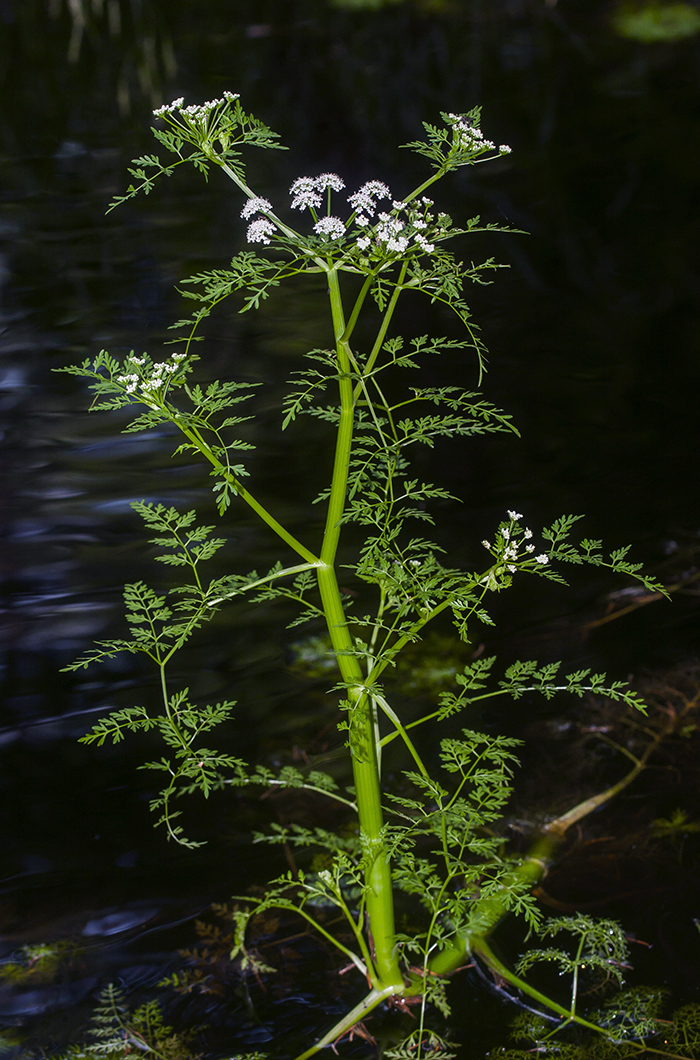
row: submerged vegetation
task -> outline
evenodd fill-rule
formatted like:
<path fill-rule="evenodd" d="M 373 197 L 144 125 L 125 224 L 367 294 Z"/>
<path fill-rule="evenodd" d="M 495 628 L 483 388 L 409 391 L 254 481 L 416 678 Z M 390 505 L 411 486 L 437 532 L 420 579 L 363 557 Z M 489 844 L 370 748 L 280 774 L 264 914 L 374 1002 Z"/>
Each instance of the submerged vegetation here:
<path fill-rule="evenodd" d="M 593 697 L 628 717 L 645 718 L 646 701 L 625 682 L 583 668 L 564 674 L 561 664 L 525 659 L 503 665 L 478 651 L 480 630 L 493 622 L 488 601 L 528 575 L 563 584 L 566 565 L 593 567 L 639 581 L 650 594 L 664 591 L 621 547 L 606 551 L 598 539 L 575 537 L 579 516 L 565 515 L 536 531 L 513 509 L 494 527 L 468 571 L 451 566 L 429 533 L 432 507 L 443 507 L 454 498 L 410 467 L 416 451 L 496 432 L 518 434 L 509 416 L 481 395 L 486 351 L 465 299 L 466 284 L 487 282 L 496 263 L 466 264 L 447 249 L 453 240 L 504 229 L 475 217 L 456 225 L 425 193 L 458 168 L 505 157 L 509 151 L 481 134 L 479 109 L 425 125 L 425 139 L 405 145 L 428 162 L 432 172 L 416 189 L 395 193 L 381 180 L 370 180 L 348 195 L 338 173 L 298 177 L 291 186 L 289 206 L 275 205 L 248 186 L 243 149 L 279 149 L 278 135 L 243 110 L 237 95 L 229 94 L 198 107 L 179 100 L 157 110 L 155 136 L 167 155 L 146 155 L 133 162 L 131 184 L 116 206 L 190 163 L 205 176 L 220 168 L 239 190 L 249 246 L 226 266 L 192 276 L 182 286 L 194 313 L 174 325 L 175 350 L 163 359 L 133 352 L 120 361 L 108 352 L 64 370 L 90 382 L 95 410 L 132 413 L 127 433 L 166 428 L 175 438 L 174 455 L 202 461 L 212 479 L 219 516 L 228 520 L 245 504 L 282 547 L 281 560 L 266 572 L 235 570 L 208 579 L 205 565 L 227 545 L 216 526 L 152 499 L 134 503 L 159 561 L 184 577 L 168 592 L 137 581 L 124 589 L 128 636 L 98 644 L 73 665 L 73 670 L 125 653 L 144 656 L 158 669 L 161 703 L 110 711 L 84 739 L 88 743 L 120 742 L 129 733 L 152 733 L 165 747 L 147 767 L 163 778 L 152 807 L 158 827 L 174 842 L 195 848 L 200 840 L 184 828 L 179 797 L 254 789 L 299 794 L 328 803 L 334 812 L 323 826 L 287 819 L 254 837 L 284 850 L 289 868 L 258 894 L 237 895 L 223 913 L 231 923 L 228 953 L 243 981 L 271 974 L 275 963 L 257 950 L 256 927 L 271 915 L 296 918 L 314 931 L 365 994 L 297 1056 L 302 1060 L 348 1035 L 373 1039 L 365 1021 L 378 1008 L 411 1017 L 411 1030 L 383 1053 L 397 1059 L 456 1055 L 443 1027 L 449 1015 L 449 978 L 472 961 L 529 1008 L 515 1030 L 525 1047 L 500 1054 L 574 1056 L 692 1055 L 692 1018 L 676 1016 L 677 1038 L 663 1030 L 659 991 L 622 991 L 630 947 L 620 924 L 575 913 L 546 920 L 534 894 L 569 829 L 634 782 L 663 741 L 689 725 L 694 702 L 651 719 L 615 749 L 628 762 L 618 775 L 546 819 L 523 851 L 507 843 L 504 825 L 521 741 L 476 724 L 498 700 L 518 701 L 527 713 L 556 696 Z M 243 597 L 254 606 L 278 599 L 297 611 L 290 625 L 310 624 L 315 650 L 332 667 L 340 744 L 353 780 L 304 764 L 251 764 L 217 745 L 213 733 L 233 727 L 233 700 L 199 705 L 173 672 L 172 660 L 228 602 Z M 201 325 L 220 302 L 233 298 L 240 312 L 262 309 L 279 284 L 323 281 L 327 338 L 293 374 L 281 410 L 281 429 L 291 432 L 302 414 L 316 421 L 329 458 L 328 485 L 308 501 L 317 519 L 311 530 L 287 525 L 248 487 L 249 408 L 258 384 L 247 379 L 211 380 L 197 351 Z M 71 1055 L 110 1055 L 106 1039 L 175 1060 L 174 1037 L 156 1009 L 139 1009 L 129 1017 L 114 991 L 102 997 L 94 1047 Z M 405 708 L 400 688 L 422 692 L 409 661 L 423 638 L 449 619 L 460 642 L 434 702 Z M 416 295 L 445 310 L 461 337 L 397 334 L 399 304 Z M 530 939 L 514 968 L 497 956 L 490 937 L 508 914 L 521 918 Z M 473 386 L 430 385 L 425 366 L 439 355 L 471 358 Z M 192 954 L 192 969 L 168 983 L 179 992 L 203 989 L 202 954 Z M 558 985 L 540 984 L 541 966 L 556 968 Z M 210 965 L 225 959 L 210 936 Z"/>

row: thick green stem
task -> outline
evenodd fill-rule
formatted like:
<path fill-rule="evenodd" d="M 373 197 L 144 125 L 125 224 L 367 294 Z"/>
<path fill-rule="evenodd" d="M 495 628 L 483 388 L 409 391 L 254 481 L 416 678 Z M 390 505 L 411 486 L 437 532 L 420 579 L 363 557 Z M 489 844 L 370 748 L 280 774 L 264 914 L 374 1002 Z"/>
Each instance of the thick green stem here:
<path fill-rule="evenodd" d="M 346 498 L 354 421 L 354 402 L 349 353 L 344 335 L 346 330 L 337 273 L 332 270 L 328 276 L 330 297 L 339 373 L 340 412 L 332 481 L 319 566 L 317 570 L 318 582 L 329 633 L 349 702 L 349 720 L 350 746 L 360 828 L 365 846 L 366 906 L 375 954 L 375 965 L 379 981 L 373 986 L 402 991 L 404 984 L 396 956 L 392 880 L 383 840 L 383 820 L 376 739 L 374 729 L 374 707 L 365 690 L 362 671 L 348 627 L 336 576 L 335 565 Z"/>

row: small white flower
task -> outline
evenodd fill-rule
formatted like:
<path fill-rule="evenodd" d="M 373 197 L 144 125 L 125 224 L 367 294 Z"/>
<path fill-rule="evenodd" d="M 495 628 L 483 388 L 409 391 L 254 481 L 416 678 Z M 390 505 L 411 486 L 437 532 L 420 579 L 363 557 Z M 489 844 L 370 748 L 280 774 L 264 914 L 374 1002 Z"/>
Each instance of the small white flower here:
<path fill-rule="evenodd" d="M 154 116 L 161 117 L 176 110 L 181 108 L 184 101 L 184 97 L 179 97 L 171 103 L 162 106 L 153 111 Z"/>
<path fill-rule="evenodd" d="M 194 104 L 184 107 L 184 97 L 180 97 L 172 102 L 154 110 L 153 114 L 157 117 L 163 117 L 177 111 L 186 118 L 196 121 L 204 121 L 212 111 L 228 102 L 232 102 L 239 98 L 239 94 L 225 91 L 222 98 L 208 101 L 201 105 Z"/>
<path fill-rule="evenodd" d="M 525 551 L 529 553 L 533 552 L 535 548 L 534 544 L 529 544 L 525 546 Z"/>
<path fill-rule="evenodd" d="M 434 249 L 434 244 L 429 243 L 425 237 L 421 233 L 416 233 L 414 237 L 416 243 L 420 246 L 423 251 L 427 253 L 431 253 Z"/>
<path fill-rule="evenodd" d="M 129 358 L 129 362 L 140 366 L 144 363 L 145 358 L 141 357 L 132 356 Z"/>
<path fill-rule="evenodd" d="M 387 185 L 379 181 L 374 180 L 365 183 L 360 189 L 352 195 L 348 197 L 348 201 L 354 211 L 361 211 L 373 217 L 376 208 L 376 204 L 375 200 L 385 198 L 391 198 L 391 192 Z"/>
<path fill-rule="evenodd" d="M 525 528 L 523 535 L 524 539 L 530 539 L 532 536 L 532 530 L 528 528 Z"/>
<path fill-rule="evenodd" d="M 328 216 L 319 220 L 314 226 L 314 232 L 331 239 L 337 239 L 342 237 L 345 233 L 345 225 L 339 218 L 332 216 Z"/>
<path fill-rule="evenodd" d="M 409 241 L 407 237 L 398 235 L 405 227 L 404 222 L 386 213 L 379 214 L 379 223 L 376 229 L 376 237 L 379 243 L 384 243 L 388 251 L 393 252 L 403 253 L 407 247 Z"/>
<path fill-rule="evenodd" d="M 507 528 L 503 528 L 501 531 L 502 536 L 507 542 L 510 538 L 510 530 Z"/>
<path fill-rule="evenodd" d="M 271 240 L 267 237 L 275 233 L 275 226 L 267 219 L 261 218 L 251 223 L 247 230 L 247 238 L 248 242 L 261 242 L 265 244 L 269 244 Z"/>
<path fill-rule="evenodd" d="M 507 567 L 508 571 L 512 573 L 516 572 L 517 569 L 515 565 L 509 564 Z"/>
<path fill-rule="evenodd" d="M 481 542 L 484 548 L 489 549 L 491 548 L 491 543 L 487 540 L 485 539 Z"/>
<path fill-rule="evenodd" d="M 479 128 L 471 125 L 470 120 L 466 115 L 449 114 L 447 118 L 453 132 L 455 146 L 463 150 L 479 151 L 496 149 L 494 143 L 484 138 L 483 134 Z"/>
<path fill-rule="evenodd" d="M 500 154 L 507 154 L 511 153 L 512 149 L 510 146 L 506 145 L 499 145 L 498 149 Z"/>
<path fill-rule="evenodd" d="M 307 177 L 300 177 L 295 180 L 290 188 L 290 194 L 292 197 L 291 209 L 317 208 L 322 205 L 322 197 L 317 189 L 315 178 Z"/>
<path fill-rule="evenodd" d="M 357 245 L 360 250 L 365 251 L 370 245 L 371 241 L 369 237 L 363 236 L 357 240 Z"/>
<path fill-rule="evenodd" d="M 522 518 L 522 514 L 514 511 L 508 510 L 507 513 L 511 520 L 516 521 Z"/>
<path fill-rule="evenodd" d="M 219 98 L 209 101 L 202 105 L 202 109 L 210 110 L 227 102 L 232 102 L 239 98 L 239 93 L 232 93 L 228 91 L 224 91 L 222 98 Z"/>
<path fill-rule="evenodd" d="M 370 223 L 369 218 L 362 214 L 358 214 L 355 219 L 356 224 L 361 227 L 367 227 Z"/>
<path fill-rule="evenodd" d="M 325 173 L 314 179 L 316 186 L 319 191 L 323 191 L 329 188 L 334 191 L 339 191 L 345 188 L 345 184 L 338 174 L 330 173 Z"/>
<path fill-rule="evenodd" d="M 542 564 L 546 564 L 549 562 L 549 558 L 547 554 L 541 554 L 537 556 L 536 555 L 535 559 L 538 563 Z"/>
<path fill-rule="evenodd" d="M 272 205 L 267 199 L 259 197 L 253 197 L 246 202 L 241 212 L 241 218 L 248 220 L 256 213 L 263 212 L 268 212 L 272 210 Z"/>

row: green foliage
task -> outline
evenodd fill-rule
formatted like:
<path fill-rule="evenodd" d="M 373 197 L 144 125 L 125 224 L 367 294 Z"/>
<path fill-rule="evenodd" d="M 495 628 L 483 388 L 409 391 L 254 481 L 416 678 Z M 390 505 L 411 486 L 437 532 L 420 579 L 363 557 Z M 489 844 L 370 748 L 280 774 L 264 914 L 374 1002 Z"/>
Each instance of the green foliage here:
<path fill-rule="evenodd" d="M 172 1027 L 165 1024 L 160 1006 L 156 1001 L 150 1001 L 130 1013 L 124 992 L 111 983 L 99 994 L 84 1043 L 73 1045 L 55 1060 L 122 1060 L 142 1052 L 156 1060 L 197 1060 L 198 1055 L 192 1051 L 191 1044 L 195 1032 L 176 1032 Z"/>
<path fill-rule="evenodd" d="M 441 112 L 445 129 L 423 122 L 427 137 L 427 141 L 414 141 L 404 146 L 429 159 L 434 168 L 441 173 L 445 173 L 464 165 L 472 164 L 486 156 L 493 157 L 493 152 L 507 153 L 509 148 L 497 148 L 495 144 L 484 138 L 480 128 L 481 108 L 477 106 L 464 115 Z"/>
<path fill-rule="evenodd" d="M 161 551 L 154 558 L 168 565 L 187 569 L 191 580 L 172 591 L 176 598 L 170 605 L 167 596 L 158 594 L 142 582 L 126 585 L 124 595 L 126 619 L 132 637 L 102 642 L 65 669 L 74 670 L 123 652 L 146 655 L 159 668 L 163 707 L 158 713 L 139 705 L 112 711 L 96 723 L 89 734 L 81 738 L 84 743 L 120 742 L 126 733 L 158 732 L 170 754 L 141 767 L 165 774 L 166 784 L 151 802 L 151 810 L 158 813 L 157 825 L 163 825 L 169 837 L 188 847 L 199 846 L 197 842 L 187 839 L 177 819 L 181 813 L 172 809 L 172 801 L 177 795 L 198 792 L 208 799 L 210 792 L 221 789 L 230 773 L 238 780 L 245 776 L 245 763 L 237 757 L 202 745 L 201 737 L 232 717 L 233 701 L 197 706 L 190 700 L 188 687 L 171 693 L 168 688 L 167 667 L 173 657 L 190 639 L 197 629 L 215 614 L 215 600 L 230 581 L 218 579 L 204 585 L 198 566 L 211 558 L 225 542 L 211 536 L 212 526 L 196 525 L 194 510 L 181 514 L 160 504 L 136 502 L 132 506 L 142 518 L 149 532 L 158 532 L 148 540 Z"/>
<path fill-rule="evenodd" d="M 178 353 L 172 354 L 168 360 L 155 363 L 146 353 L 137 358 L 133 352 L 121 363 L 103 350 L 91 362 L 88 358 L 80 365 L 63 367 L 60 371 L 93 380 L 89 387 L 96 395 L 91 411 L 116 410 L 132 406 L 146 406 L 148 411 L 137 416 L 123 429 L 123 433 L 132 433 L 150 429 L 166 423 L 173 423 L 187 439 L 176 448 L 175 453 L 204 452 L 212 466 L 211 475 L 217 479 L 214 487 L 220 512 L 224 512 L 239 487 L 239 480 L 247 475 L 244 465 L 231 463 L 233 453 L 254 449 L 252 444 L 241 438 L 224 439 L 224 432 L 245 422 L 252 417 L 230 416 L 220 417 L 221 412 L 251 398 L 254 384 L 243 382 L 212 382 L 204 388 L 200 385 L 188 387 L 186 380 L 196 358 Z M 174 398 L 177 391 L 184 400 L 184 408 L 175 404 Z"/>
<path fill-rule="evenodd" d="M 689 820 L 687 815 L 681 808 L 676 808 L 671 814 L 669 818 L 657 818 L 652 823 L 653 835 L 663 838 L 676 838 L 692 833 L 700 832 L 700 821 L 696 821 Z"/>
<path fill-rule="evenodd" d="M 550 947 L 530 950 L 520 958 L 516 966 L 516 971 L 523 976 L 533 965 L 541 962 L 554 963 L 560 975 L 570 975 L 578 987 L 579 974 L 585 969 L 587 979 L 594 981 L 596 985 L 612 980 L 621 986 L 623 982 L 623 969 L 628 966 L 629 951 L 622 929 L 618 923 L 605 919 L 594 919 L 582 914 L 576 916 L 553 918 L 538 928 L 538 934 L 543 938 L 553 937 L 563 933 L 574 938 L 575 948 L 574 952 L 557 947 Z"/>
<path fill-rule="evenodd" d="M 454 1060 L 458 1054 L 453 1051 L 456 1047 L 455 1043 L 447 1041 L 434 1031 L 417 1029 L 409 1034 L 400 1045 L 387 1049 L 383 1055 L 389 1060 L 415 1060 L 416 1056 L 421 1056 L 438 1060 Z"/>
<path fill-rule="evenodd" d="M 435 948 L 440 949 L 457 936 L 478 934 L 483 930 L 488 898 L 501 893 L 509 909 L 519 912 L 532 927 L 539 923 L 539 914 L 527 887 L 512 882 L 514 861 L 503 855 L 501 838 L 490 830 L 499 819 L 511 793 L 511 778 L 518 761 L 513 751 L 519 740 L 464 730 L 462 739 L 448 738 L 441 741 L 441 764 L 448 777 L 435 780 L 423 770 L 404 773 L 414 793 L 401 795 L 388 793 L 393 823 L 387 827 L 386 843 L 396 863 L 395 882 L 401 890 L 418 898 L 428 915 L 425 932 L 399 936 L 405 949 L 419 957 Z M 477 891 L 484 902 L 473 901 Z"/>
<path fill-rule="evenodd" d="M 524 1048 L 505 1048 L 494 1051 L 492 1055 L 500 1060 L 523 1060 L 534 1055 L 567 1060 L 632 1060 L 654 1056 L 671 1060 L 696 1060 L 700 1053 L 700 1007 L 696 1004 L 685 1005 L 669 1014 L 664 1013 L 666 998 L 664 990 L 636 987 L 619 992 L 593 1015 L 603 1033 L 589 1034 L 586 1041 L 563 1040 L 557 1027 L 553 1030 L 551 1021 L 525 1010 L 512 1022 L 512 1038 L 523 1044 Z"/>
<path fill-rule="evenodd" d="M 482 137 L 478 108 L 464 115 L 443 114 L 443 127 L 425 124 L 426 140 L 407 145 L 428 159 L 435 173 L 399 201 L 380 181 L 369 181 L 340 206 L 331 198 L 345 187 L 340 176 L 301 177 L 293 183 L 291 208 L 305 211 L 298 231 L 246 185 L 242 148 L 277 147 L 276 134 L 243 110 L 236 96 L 226 92 L 221 100 L 187 108 L 181 99 L 155 112 L 167 127 L 153 132 L 174 161 L 146 155 L 132 164 L 133 184 L 113 205 L 145 192 L 186 161 L 206 175 L 218 166 L 243 194 L 248 242 L 263 244 L 263 254 L 243 250 L 229 264 L 182 280 L 181 294 L 196 308 L 174 326 L 182 350 L 159 362 L 145 354 L 118 361 L 105 351 L 65 371 L 86 379 L 94 393 L 93 410 L 128 412 L 127 432 L 167 427 L 177 438 L 174 454 L 202 457 L 210 473 L 221 516 L 233 502 L 246 505 L 295 557 L 296 563 L 278 561 L 264 574 L 231 572 L 206 582 L 200 567 L 226 545 L 196 514 L 145 501 L 135 503 L 160 561 L 184 578 L 178 587 L 163 592 L 138 581 L 126 586 L 124 601 L 129 637 L 100 643 L 68 669 L 124 653 L 146 656 L 159 671 L 160 704 L 112 711 L 83 739 L 89 743 L 119 742 L 126 733 L 159 738 L 167 753 L 147 765 L 166 779 L 152 806 L 169 837 L 190 847 L 172 804 L 176 795 L 253 786 L 323 798 L 344 816 L 340 826 L 274 825 L 254 838 L 312 858 L 311 866 L 273 879 L 262 898 L 246 898 L 233 911 L 233 957 L 256 974 L 264 969 L 245 940 L 249 923 L 279 908 L 297 913 L 370 983 L 370 993 L 306 1057 L 348 1031 L 384 999 L 422 997 L 420 1028 L 389 1056 L 453 1056 L 438 1034 L 425 1026 L 427 1003 L 446 1014 L 445 979 L 508 911 L 539 930 L 541 918 L 532 893 L 536 857 L 511 857 L 498 830 L 511 790 L 517 740 L 467 729 L 445 731 L 439 745 L 439 769 L 429 769 L 412 730 L 428 721 L 443 722 L 478 701 L 505 696 L 527 707 L 534 697 L 597 695 L 643 711 L 644 703 L 625 683 L 582 669 L 561 677 L 559 663 L 514 662 L 494 681 L 494 657 L 468 658 L 475 630 L 491 624 L 487 599 L 527 573 L 563 583 L 562 564 L 588 565 L 637 579 L 652 592 L 662 588 L 627 559 L 628 548 L 604 552 L 600 540 L 571 540 L 578 516 L 563 516 L 536 534 L 511 510 L 466 572 L 443 563 L 441 547 L 415 530 L 433 524 L 431 509 L 454 499 L 443 486 L 425 481 L 410 465 L 415 453 L 445 441 L 516 430 L 509 416 L 472 388 L 421 385 L 417 375 L 429 357 L 470 352 L 480 386 L 486 352 L 464 296 L 468 283 L 486 283 L 496 263 L 466 264 L 444 247 L 447 241 L 501 228 L 472 218 L 460 229 L 423 194 L 437 179 L 462 166 L 509 153 Z M 249 769 L 238 757 L 200 744 L 215 727 L 231 724 L 231 701 L 198 707 L 186 688 L 170 689 L 168 664 L 224 603 L 245 594 L 253 606 L 281 598 L 295 609 L 290 626 L 311 622 L 332 662 L 353 783 L 342 785 L 321 770 L 261 764 Z M 328 347 L 309 351 L 306 366 L 293 372 L 282 405 L 282 431 L 293 427 L 300 414 L 316 419 L 322 448 L 335 450 L 330 484 L 315 499 L 324 524 L 302 541 L 247 489 L 241 454 L 251 449 L 237 406 L 255 396 L 254 383 L 230 381 L 191 382 L 200 323 L 224 300 L 235 296 L 240 313 L 261 308 L 272 289 L 308 274 L 326 283 L 332 326 Z M 468 657 L 452 688 L 407 721 L 390 701 L 384 682 L 442 612 L 450 615 Z M 564 931 L 576 942 L 575 952 L 553 946 L 532 950 L 521 959 L 522 974 L 540 962 L 552 963 L 573 980 L 569 1022 L 580 1022 L 575 1011 L 582 975 L 620 982 L 627 949 L 617 924 L 582 917 L 553 920 L 540 929 L 546 938 Z M 398 301 L 406 291 L 447 307 L 464 328 L 462 339 L 392 334 Z M 127 1020 L 121 1001 L 110 994 L 97 1042 L 128 1041 L 138 1012 Z M 383 750 L 399 739 L 407 768 L 394 771 L 394 791 L 382 775 Z M 394 905 L 397 894 L 418 910 L 409 931 L 395 931 Z M 640 1030 L 647 1016 L 607 1014 L 600 1021 Z M 149 1033 L 165 1053 L 156 1013 L 152 1014 Z M 374 327 L 374 339 L 358 339 L 360 317 Z M 543 1000 L 561 1016 L 561 1005 Z"/>
<path fill-rule="evenodd" d="M 110 210 L 140 193 L 149 194 L 160 177 L 172 175 L 176 168 L 184 163 L 189 163 L 207 177 L 215 149 L 218 157 L 229 165 L 239 178 L 243 178 L 240 147 L 244 145 L 279 149 L 278 136 L 257 119 L 243 111 L 237 95 L 225 91 L 222 99 L 209 102 L 199 106 L 181 107 L 183 99 L 156 111 L 156 115 L 164 119 L 169 127 L 165 130 L 153 128 L 154 136 L 167 151 L 176 156 L 177 161 L 163 164 L 157 155 L 146 155 L 133 160 L 129 172 L 136 183 L 131 184 L 124 195 L 116 196 L 110 206 Z"/>

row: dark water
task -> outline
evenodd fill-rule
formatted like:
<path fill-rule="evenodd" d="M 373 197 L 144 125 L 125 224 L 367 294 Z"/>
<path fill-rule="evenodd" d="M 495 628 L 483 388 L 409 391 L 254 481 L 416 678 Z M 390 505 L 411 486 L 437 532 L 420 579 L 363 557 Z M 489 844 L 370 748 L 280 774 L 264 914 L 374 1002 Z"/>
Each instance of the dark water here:
<path fill-rule="evenodd" d="M 456 562 L 465 562 L 506 508 L 522 510 L 533 525 L 566 511 L 587 512 L 587 532 L 614 545 L 633 541 L 635 555 L 652 565 L 666 562 L 671 579 L 695 569 L 700 521 L 697 410 L 699 364 L 698 173 L 700 38 L 652 44 L 621 38 L 611 29 L 609 3 L 509 0 L 395 3 L 368 9 L 318 2 L 186 2 L 1 0 L 2 92 L 0 139 L 2 513 L 5 640 L 0 740 L 4 797 L 1 902 L 5 956 L 26 944 L 77 937 L 84 955 L 59 982 L 0 992 L 0 1019 L 53 1042 L 65 1040 L 100 982 L 119 974 L 129 989 L 154 984 L 191 938 L 190 917 L 269 873 L 265 857 L 245 844 L 259 809 L 223 800 L 192 819 L 211 842 L 200 854 L 174 851 L 150 827 L 143 747 L 96 751 L 75 743 L 99 707 L 134 703 L 149 690 L 152 676 L 120 662 L 72 676 L 59 670 L 96 638 L 120 634 L 120 586 L 152 571 L 128 502 L 145 497 L 184 506 L 212 506 L 199 469 L 171 461 L 167 437 L 119 436 L 108 417 L 88 416 L 82 389 L 50 370 L 98 351 L 156 350 L 181 312 L 174 284 L 192 272 L 224 261 L 242 245 L 239 206 L 222 179 L 186 176 L 105 217 L 105 203 L 125 185 L 125 163 L 151 147 L 150 108 L 181 94 L 196 102 L 230 89 L 241 93 L 245 106 L 279 131 L 292 150 L 251 161 L 251 181 L 264 195 L 308 171 L 338 169 L 350 185 L 378 176 L 398 189 L 421 177 L 416 160 L 396 150 L 442 109 L 460 111 L 482 103 L 487 135 L 514 148 L 507 161 L 446 180 L 439 202 L 457 218 L 479 214 L 530 233 L 481 237 L 464 254 L 509 263 L 492 287 L 474 289 L 471 303 L 492 356 L 486 395 L 513 413 L 523 436 L 439 452 L 440 479 L 465 499 L 461 507 L 443 514 L 443 539 Z M 240 701 L 236 753 L 277 755 L 324 730 L 322 684 L 311 691 L 287 672 L 289 638 L 272 612 L 231 608 L 214 637 L 192 650 L 188 676 L 194 694 L 214 700 L 233 694 Z M 206 370 L 265 382 L 252 467 L 257 490 L 293 521 L 309 519 L 299 495 L 316 487 L 317 440 L 303 428 L 281 466 L 274 399 L 302 352 L 322 342 L 314 293 L 281 297 L 258 318 L 223 312 L 209 327 Z M 615 587 L 603 577 L 575 583 L 574 592 L 518 593 L 503 620 L 500 648 L 605 665 L 618 676 L 685 663 L 697 653 L 697 598 L 690 592 L 611 624 L 583 643 L 580 617 L 600 613 L 598 597 Z M 694 862 L 687 853 L 658 921 L 643 928 L 657 937 L 659 963 L 644 970 L 655 982 L 696 960 L 678 942 L 689 920 Z M 279 556 L 244 511 L 227 529 L 236 569 L 264 568 Z M 473 1011 L 481 1012 L 486 987 L 474 980 L 463 987 L 460 1043 L 464 1057 L 483 1057 L 492 1033 L 469 1046 Z M 421 306 L 407 311 L 406 333 L 442 328 Z M 266 1048 L 265 1033 L 246 1026 L 240 1041 Z M 673 989 L 697 988 L 690 973 L 674 978 Z M 280 1026 L 299 1027 L 289 999 Z M 297 1014 L 313 1003 L 313 992 L 298 999 Z"/>

